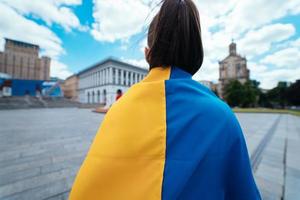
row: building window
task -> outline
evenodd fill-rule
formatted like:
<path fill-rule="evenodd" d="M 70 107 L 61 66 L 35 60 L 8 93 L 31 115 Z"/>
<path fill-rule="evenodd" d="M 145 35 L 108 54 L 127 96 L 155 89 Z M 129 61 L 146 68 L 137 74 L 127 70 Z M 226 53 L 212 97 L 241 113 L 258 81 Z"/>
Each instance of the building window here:
<path fill-rule="evenodd" d="M 94 90 L 92 93 L 92 98 L 91 103 L 94 103 L 95 95 Z"/>
<path fill-rule="evenodd" d="M 118 72 L 118 84 L 122 85 L 121 84 L 121 69 L 119 69 Z"/>
<path fill-rule="evenodd" d="M 137 83 L 136 82 L 135 77 L 136 79 L 136 73 L 133 73 L 133 84 Z"/>
<path fill-rule="evenodd" d="M 97 94 L 97 103 L 100 103 L 100 91 L 98 89 Z"/>
<path fill-rule="evenodd" d="M 109 69 L 107 67 L 106 72 L 106 84 L 109 84 L 109 78 L 110 74 L 109 73 Z"/>
<path fill-rule="evenodd" d="M 106 83 L 106 77 L 107 79 L 106 73 L 106 69 L 104 69 L 103 72 L 103 85 L 107 84 Z"/>
<path fill-rule="evenodd" d="M 101 78 L 100 75 L 100 71 L 96 72 L 98 73 L 98 80 L 97 84 L 99 87 Z"/>
<path fill-rule="evenodd" d="M 87 96 L 87 102 L 89 105 L 90 101 L 90 93 L 88 91 Z"/>
<path fill-rule="evenodd" d="M 236 65 L 237 71 L 239 71 L 241 67 L 240 63 L 239 63 Z"/>
<path fill-rule="evenodd" d="M 94 86 L 94 73 L 91 74 L 92 82 L 91 86 Z"/>
<path fill-rule="evenodd" d="M 132 85 L 131 84 L 131 72 L 128 72 L 128 86 Z"/>
<path fill-rule="evenodd" d="M 114 67 L 112 70 L 113 75 L 112 73 L 113 82 L 111 83 L 116 84 L 116 69 Z"/>
<path fill-rule="evenodd" d="M 101 78 L 100 83 L 100 85 L 103 85 L 104 83 L 103 79 L 104 81 L 103 70 L 101 70 L 100 73 Z"/>
<path fill-rule="evenodd" d="M 103 103 L 106 104 L 107 100 L 106 90 L 104 88 L 103 93 Z"/>
<path fill-rule="evenodd" d="M 126 86 L 126 73 L 128 72 L 124 71 L 123 76 L 123 85 Z"/>

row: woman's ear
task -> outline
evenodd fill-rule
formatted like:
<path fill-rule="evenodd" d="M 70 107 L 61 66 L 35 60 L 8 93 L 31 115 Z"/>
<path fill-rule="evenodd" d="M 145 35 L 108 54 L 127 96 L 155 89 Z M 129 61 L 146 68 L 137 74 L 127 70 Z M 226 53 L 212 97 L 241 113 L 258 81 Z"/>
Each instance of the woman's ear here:
<path fill-rule="evenodd" d="M 148 64 L 150 64 L 149 61 L 149 55 L 150 49 L 147 47 L 145 47 L 144 51 L 146 62 L 147 60 Z"/>

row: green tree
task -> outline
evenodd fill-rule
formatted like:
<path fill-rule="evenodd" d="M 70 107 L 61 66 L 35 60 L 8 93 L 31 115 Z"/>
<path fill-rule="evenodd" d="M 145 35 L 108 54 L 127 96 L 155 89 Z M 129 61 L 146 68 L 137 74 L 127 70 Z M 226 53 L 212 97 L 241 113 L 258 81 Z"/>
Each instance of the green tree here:
<path fill-rule="evenodd" d="M 258 106 L 263 107 L 271 108 L 273 107 L 268 96 L 267 92 L 262 92 L 260 89 L 258 101 Z"/>
<path fill-rule="evenodd" d="M 288 102 L 287 99 L 287 91 L 288 89 L 287 82 L 279 82 L 277 86 L 269 91 L 267 94 L 268 97 L 270 101 L 274 108 L 275 107 L 285 108 Z"/>
<path fill-rule="evenodd" d="M 243 90 L 243 86 L 240 82 L 236 80 L 232 80 L 225 86 L 224 97 L 224 98 L 228 104 L 232 107 L 240 106 L 242 104 L 243 100 L 243 96 L 244 92 Z"/>
<path fill-rule="evenodd" d="M 291 84 L 289 88 L 287 89 L 286 96 L 289 103 L 290 104 L 296 106 L 300 106 L 300 80 L 297 80 L 295 83 Z"/>
<path fill-rule="evenodd" d="M 257 105 L 258 99 L 260 92 L 260 91 L 259 87 L 258 87 L 260 83 L 258 81 L 254 80 L 248 80 L 243 86 L 243 94 L 242 107 L 255 107 Z"/>
<path fill-rule="evenodd" d="M 239 106 L 240 107 L 253 107 L 257 106 L 259 100 L 259 96 L 261 92 L 259 88 L 259 82 L 255 80 L 250 80 L 243 84 L 236 80 L 233 80 L 227 84 L 225 88 L 225 96 L 224 94 L 225 99 L 230 106 L 233 107 Z"/>

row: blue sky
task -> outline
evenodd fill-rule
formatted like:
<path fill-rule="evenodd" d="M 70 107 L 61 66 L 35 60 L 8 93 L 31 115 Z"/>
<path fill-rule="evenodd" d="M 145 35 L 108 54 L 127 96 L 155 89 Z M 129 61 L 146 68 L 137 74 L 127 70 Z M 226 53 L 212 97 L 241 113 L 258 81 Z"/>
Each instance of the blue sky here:
<path fill-rule="evenodd" d="M 30 42 L 40 45 L 43 54 L 52 57 L 51 75 L 64 78 L 110 56 L 114 57 L 139 66 L 147 68 L 147 64 L 144 59 L 143 49 L 146 44 L 145 37 L 148 23 L 156 11 L 157 0 L 76 0 L 0 0 L 0 49 L 3 49 L 4 37 Z M 205 53 L 206 57 L 202 67 L 193 78 L 197 80 L 209 80 L 217 82 L 218 78 L 218 62 L 228 55 L 228 46 L 233 37 L 237 43 L 239 53 L 247 57 L 252 79 L 256 79 L 261 82 L 261 88 L 272 88 L 280 81 L 294 81 L 300 78 L 300 0 L 287 1 L 281 0 L 245 0 L 241 1 L 235 0 L 195 0 L 200 13 Z"/>

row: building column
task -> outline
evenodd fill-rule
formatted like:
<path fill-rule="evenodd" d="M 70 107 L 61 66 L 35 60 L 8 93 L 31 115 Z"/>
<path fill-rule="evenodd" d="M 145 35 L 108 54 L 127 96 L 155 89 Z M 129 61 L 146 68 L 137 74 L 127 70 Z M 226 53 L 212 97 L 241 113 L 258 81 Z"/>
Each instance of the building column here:
<path fill-rule="evenodd" d="M 95 74 L 96 73 L 92 72 L 92 87 L 96 86 L 95 85 Z"/>
<path fill-rule="evenodd" d="M 88 76 L 89 81 L 88 86 L 89 87 L 91 87 L 92 79 L 92 77 L 90 73 Z"/>
<path fill-rule="evenodd" d="M 94 75 L 95 74 L 91 73 L 91 87 L 95 86 L 94 85 Z"/>
<path fill-rule="evenodd" d="M 99 70 L 99 87 L 101 84 L 102 79 L 101 74 L 101 70 Z"/>
<path fill-rule="evenodd" d="M 101 84 L 101 71 L 99 69 L 99 87 Z"/>
<path fill-rule="evenodd" d="M 109 68 L 106 68 L 105 72 L 106 71 L 105 75 L 106 74 L 105 80 L 106 78 L 105 84 L 108 84 L 109 82 Z"/>
<path fill-rule="evenodd" d="M 100 72 L 96 71 L 96 86 L 100 85 L 99 84 L 99 73 Z"/>
<path fill-rule="evenodd" d="M 121 69 L 118 69 L 117 72 L 117 84 L 120 85 L 121 83 Z"/>
<path fill-rule="evenodd" d="M 123 85 L 124 77 L 123 70 L 121 68 L 121 83 L 118 84 Z"/>
<path fill-rule="evenodd" d="M 124 74 L 123 79 L 124 79 L 123 84 L 125 87 L 127 83 L 127 72 L 128 71 L 124 70 Z"/>
<path fill-rule="evenodd" d="M 107 82 L 107 70 L 105 68 L 103 71 L 104 81 L 104 86 Z"/>
<path fill-rule="evenodd" d="M 133 76 L 134 72 L 131 72 L 131 85 L 135 84 L 134 83 L 134 81 Z"/>
<path fill-rule="evenodd" d="M 102 73 L 102 85 L 106 84 L 105 83 L 105 70 L 103 68 Z"/>
<path fill-rule="evenodd" d="M 96 87 L 98 85 L 99 81 L 98 71 L 95 72 L 96 80 Z"/>
<path fill-rule="evenodd" d="M 125 78 L 126 82 L 126 86 L 128 86 L 129 82 L 129 71 L 126 71 L 126 75 Z"/>
<path fill-rule="evenodd" d="M 112 84 L 113 80 L 112 67 L 109 67 L 109 84 Z"/>
<path fill-rule="evenodd" d="M 99 87 L 101 84 L 101 71 L 99 69 Z"/>
<path fill-rule="evenodd" d="M 95 78 L 95 82 L 94 86 L 97 86 L 98 77 L 97 76 L 97 72 L 94 72 Z"/>
<path fill-rule="evenodd" d="M 101 81 L 101 85 L 104 85 L 104 70 L 101 70 L 101 74 L 102 80 Z"/>
<path fill-rule="evenodd" d="M 103 85 L 104 83 L 104 82 L 103 69 L 102 71 L 101 69 L 100 74 L 101 78 L 100 85 Z"/>

